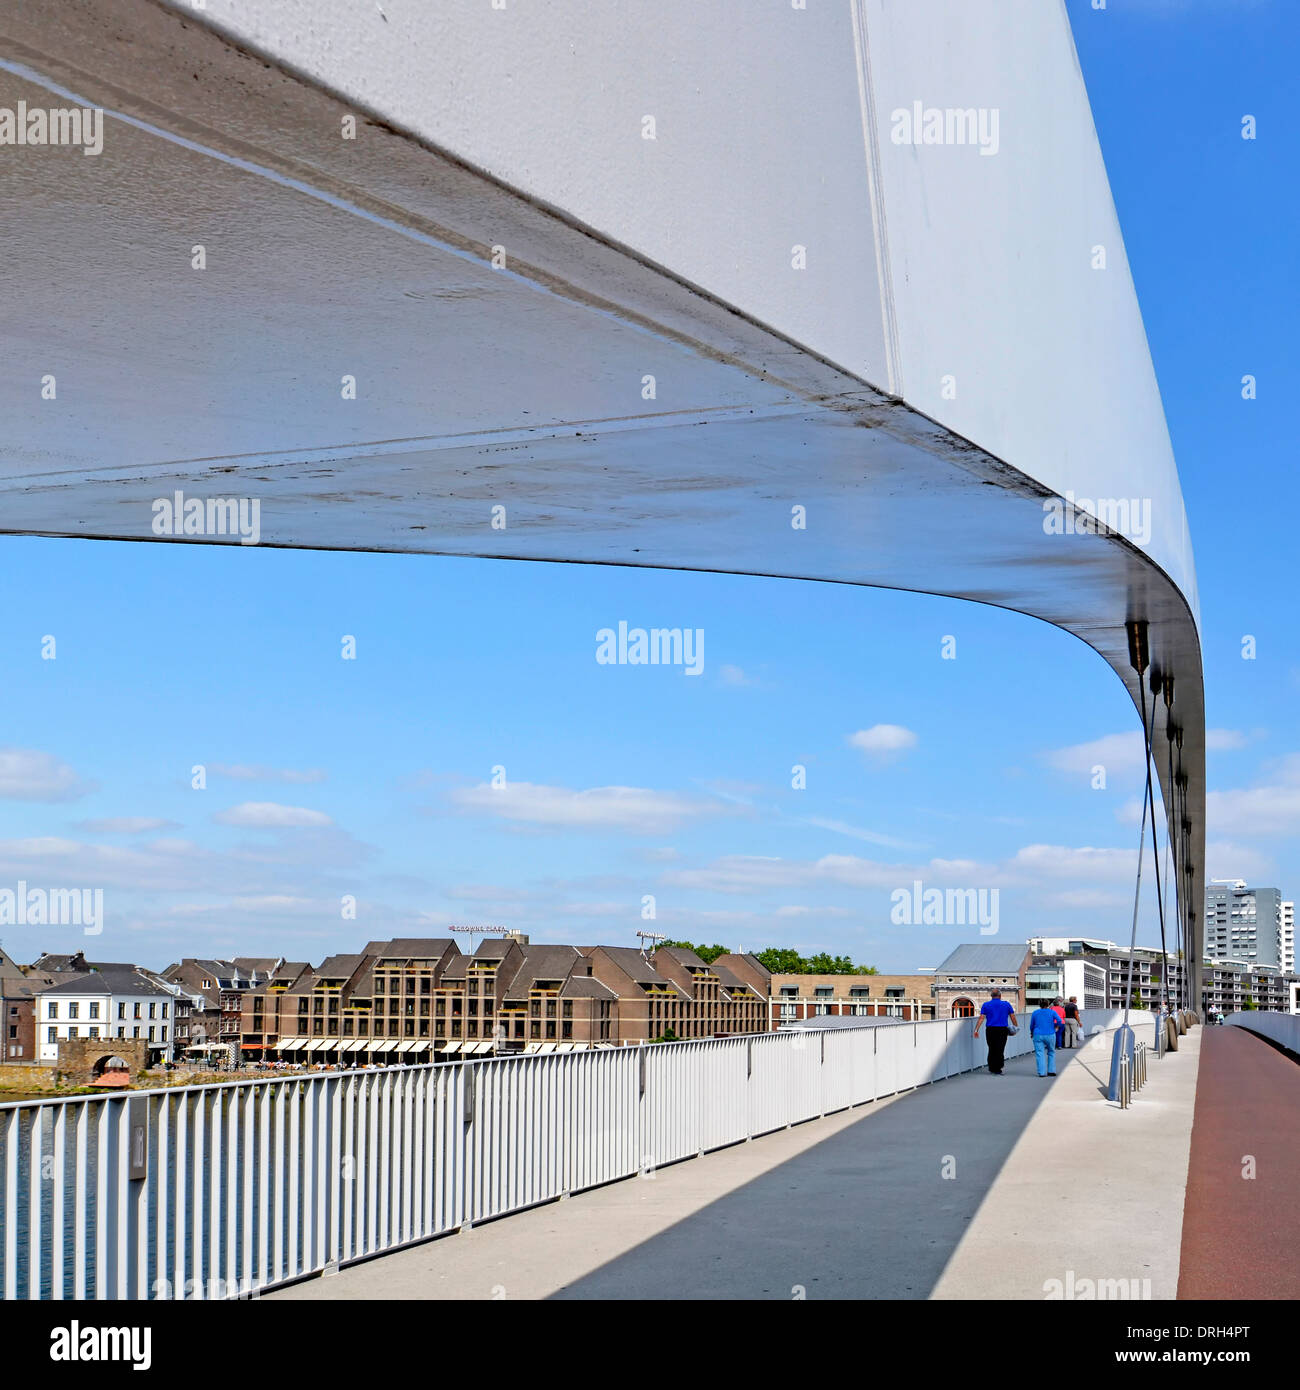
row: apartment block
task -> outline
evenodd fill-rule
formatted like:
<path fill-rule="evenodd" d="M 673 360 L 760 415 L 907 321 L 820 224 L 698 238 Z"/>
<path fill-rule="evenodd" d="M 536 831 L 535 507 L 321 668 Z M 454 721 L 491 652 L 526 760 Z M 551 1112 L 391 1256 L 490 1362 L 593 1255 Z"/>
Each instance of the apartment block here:
<path fill-rule="evenodd" d="M 753 958 L 737 957 L 709 966 L 691 952 L 665 948 L 648 957 L 634 948 L 534 945 L 517 935 L 483 941 L 472 955 L 463 954 L 451 939 L 418 938 L 368 943 L 360 954 L 332 956 L 316 967 L 288 962 L 242 999 L 240 1050 L 247 1059 L 318 1062 L 417 1061 L 458 1055 L 560 1051 L 646 1042 L 670 1034 L 683 1038 L 765 1030 L 767 1007 L 764 970 Z"/>
<path fill-rule="evenodd" d="M 1235 960 L 1254 966 L 1270 966 L 1276 969 L 1294 969 L 1294 913 L 1284 914 L 1281 892 L 1277 888 L 1249 887 L 1244 880 L 1217 879 L 1210 882 L 1206 889 L 1203 949 L 1206 960 Z"/>

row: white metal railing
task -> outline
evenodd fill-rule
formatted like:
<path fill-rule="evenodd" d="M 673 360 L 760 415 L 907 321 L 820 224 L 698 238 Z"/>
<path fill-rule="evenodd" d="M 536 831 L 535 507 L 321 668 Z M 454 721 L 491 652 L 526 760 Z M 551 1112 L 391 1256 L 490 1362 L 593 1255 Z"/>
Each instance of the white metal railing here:
<path fill-rule="evenodd" d="M 0 1294 L 14 1298 L 215 1298 L 247 1295 L 310 1274 L 985 1065 L 985 1042 L 973 1039 L 973 1019 L 828 1030 L 287 1077 L 0 1106 Z M 1115 1011 L 1084 1011 L 1084 1032 L 1116 1026 Z M 1009 1058 L 1031 1052 L 1027 1027 L 1008 1039 Z"/>

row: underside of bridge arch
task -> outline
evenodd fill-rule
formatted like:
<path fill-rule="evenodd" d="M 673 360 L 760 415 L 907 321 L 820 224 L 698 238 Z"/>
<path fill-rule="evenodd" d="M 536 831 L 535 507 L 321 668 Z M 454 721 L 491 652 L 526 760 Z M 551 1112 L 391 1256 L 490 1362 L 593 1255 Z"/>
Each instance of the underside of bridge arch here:
<path fill-rule="evenodd" d="M 1 380 L 0 533 L 239 545 L 238 534 L 186 534 L 184 499 L 256 499 L 261 545 L 649 566 L 789 577 L 942 594 L 1019 611 L 1070 631 L 1104 657 L 1140 704 L 1126 626 L 1146 622 L 1152 668 L 1173 681 L 1173 705 L 1155 701 L 1154 750 L 1179 864 L 1181 936 L 1197 975 L 1204 836 L 1204 708 L 1195 583 L 1182 503 L 1137 307 L 1063 8 L 1020 0 L 920 0 L 907 21 L 870 0 L 781 31 L 729 0 L 705 21 L 671 0 L 644 33 L 641 6 L 539 5 L 553 25 L 476 34 L 502 17 L 485 4 L 439 31 L 424 7 L 391 0 L 380 19 L 339 3 L 253 8 L 127 0 L 113 7 L 40 0 L 0 19 L 0 108 L 103 108 L 102 149 L 5 147 L 6 355 L 16 366 Z M 1000 114 L 998 150 L 894 145 L 890 112 L 913 87 Z M 678 70 L 683 36 L 701 39 L 713 84 L 698 108 Z M 734 147 L 737 103 L 755 124 L 776 123 L 757 150 Z M 1088 525 L 1092 499 L 1132 505 Z M 938 16 L 950 41 L 926 50 L 923 32 Z M 606 148 L 614 119 L 628 120 L 627 147 Z M 782 116 L 802 124 L 798 141 L 778 138 Z M 646 107 L 659 112 L 654 142 L 638 123 Z M 595 106 L 624 88 L 622 116 Z"/>

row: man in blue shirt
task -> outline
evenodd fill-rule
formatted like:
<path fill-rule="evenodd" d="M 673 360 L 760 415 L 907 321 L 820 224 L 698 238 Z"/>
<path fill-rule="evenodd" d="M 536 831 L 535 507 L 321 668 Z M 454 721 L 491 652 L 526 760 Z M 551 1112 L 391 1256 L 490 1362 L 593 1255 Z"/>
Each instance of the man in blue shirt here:
<path fill-rule="evenodd" d="M 996 1075 L 1003 1074 L 1005 1048 L 1009 1032 L 1009 1025 L 1018 1026 L 1013 1007 L 1001 997 L 1001 990 L 993 989 L 990 1000 L 983 1004 L 974 1031 L 975 1038 L 979 1037 L 982 1026 L 987 1025 L 988 1064 L 990 1073 Z"/>
<path fill-rule="evenodd" d="M 1030 1019 L 1030 1031 L 1035 1053 L 1037 1073 L 1040 1077 L 1056 1075 L 1056 1030 L 1060 1020 L 1055 1008 L 1045 1005 L 1034 1011 Z"/>

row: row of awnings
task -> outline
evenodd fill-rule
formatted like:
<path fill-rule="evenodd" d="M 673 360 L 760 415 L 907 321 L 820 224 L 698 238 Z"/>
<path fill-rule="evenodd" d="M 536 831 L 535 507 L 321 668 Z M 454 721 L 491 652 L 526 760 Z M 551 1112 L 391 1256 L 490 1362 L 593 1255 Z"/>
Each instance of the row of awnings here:
<path fill-rule="evenodd" d="M 433 1045 L 432 1040 L 422 1039 L 413 1041 L 364 1039 L 352 1040 L 333 1038 L 288 1038 L 276 1044 L 268 1044 L 266 1049 L 282 1052 L 301 1051 L 305 1053 L 313 1053 L 318 1051 L 388 1053 L 404 1053 L 430 1050 Z"/>

